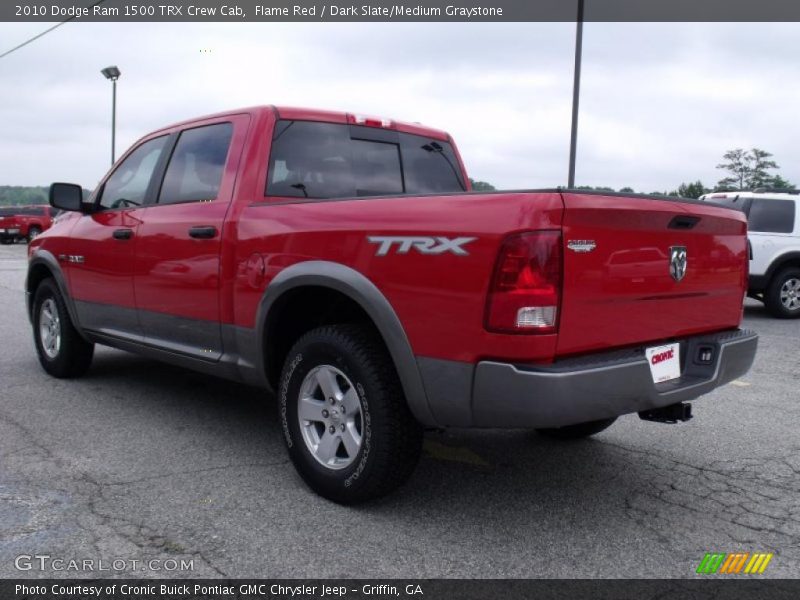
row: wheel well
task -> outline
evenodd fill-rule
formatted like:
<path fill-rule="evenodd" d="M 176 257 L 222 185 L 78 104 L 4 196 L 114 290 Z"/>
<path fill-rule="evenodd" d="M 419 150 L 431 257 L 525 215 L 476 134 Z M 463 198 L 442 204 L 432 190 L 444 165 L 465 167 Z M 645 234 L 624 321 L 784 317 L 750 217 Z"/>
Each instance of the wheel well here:
<path fill-rule="evenodd" d="M 373 321 L 360 304 L 345 294 L 324 286 L 302 286 L 288 291 L 280 296 L 270 308 L 265 326 L 263 338 L 266 376 L 273 389 L 277 390 L 279 377 L 286 357 L 294 344 L 302 335 L 315 328 L 326 325 L 349 323 L 366 324 L 380 334 Z"/>
<path fill-rule="evenodd" d="M 33 301 L 32 300 L 39 286 L 43 280 L 54 277 L 52 271 L 46 266 L 40 263 L 33 266 L 29 270 L 26 282 L 26 291 L 30 294 L 31 302 L 30 310 L 32 310 Z"/>
<path fill-rule="evenodd" d="M 787 268 L 800 268 L 800 256 L 796 255 L 786 258 L 776 263 L 770 268 L 768 281 L 771 283 L 778 274 Z"/>

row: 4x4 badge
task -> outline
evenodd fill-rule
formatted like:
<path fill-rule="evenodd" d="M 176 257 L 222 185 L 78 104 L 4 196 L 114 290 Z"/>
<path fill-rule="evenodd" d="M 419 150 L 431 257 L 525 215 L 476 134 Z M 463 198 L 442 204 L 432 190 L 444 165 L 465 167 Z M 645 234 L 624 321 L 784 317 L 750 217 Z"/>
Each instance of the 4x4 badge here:
<path fill-rule="evenodd" d="M 676 282 L 680 282 L 684 277 L 686 273 L 688 261 L 687 256 L 687 250 L 685 246 L 672 246 L 670 249 L 670 273 L 672 277 Z"/>

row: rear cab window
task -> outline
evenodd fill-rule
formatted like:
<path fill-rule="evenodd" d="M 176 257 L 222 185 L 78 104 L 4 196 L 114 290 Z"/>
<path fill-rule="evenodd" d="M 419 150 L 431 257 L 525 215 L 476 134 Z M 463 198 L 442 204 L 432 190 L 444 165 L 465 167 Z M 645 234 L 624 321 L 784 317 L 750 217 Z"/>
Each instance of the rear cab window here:
<path fill-rule="evenodd" d="M 272 196 L 317 199 L 347 198 L 407 194 L 432 194 L 464 191 L 466 187 L 455 153 L 448 142 L 398 131 L 354 125 L 335 124 L 307 121 L 293 121 L 281 120 L 275 125 L 265 195 Z"/>

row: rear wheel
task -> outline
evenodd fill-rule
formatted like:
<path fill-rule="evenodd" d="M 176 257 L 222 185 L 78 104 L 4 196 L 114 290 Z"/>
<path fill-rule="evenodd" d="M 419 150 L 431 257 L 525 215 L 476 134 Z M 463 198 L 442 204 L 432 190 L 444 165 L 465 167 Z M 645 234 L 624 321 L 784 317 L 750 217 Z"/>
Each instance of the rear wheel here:
<path fill-rule="evenodd" d="M 31 227 L 28 232 L 27 239 L 29 243 L 41 234 L 41 229 L 37 227 Z"/>
<path fill-rule="evenodd" d="M 0 244 L 4 245 L 8 245 L 13 243 L 14 242 L 13 238 L 2 237 L 4 238 L 0 238 Z"/>
<path fill-rule="evenodd" d="M 39 360 L 44 370 L 54 377 L 63 378 L 79 377 L 87 371 L 92 361 L 94 345 L 84 340 L 75 328 L 71 320 L 64 301 L 56 284 L 52 279 L 45 279 L 36 290 L 33 306 L 33 326 L 34 340 Z"/>
<path fill-rule="evenodd" d="M 616 421 L 616 417 L 614 418 L 604 419 L 571 425 L 558 428 L 545 428 L 536 430 L 539 434 L 550 438 L 567 440 L 570 439 L 581 439 L 598 433 L 608 428 Z"/>
<path fill-rule="evenodd" d="M 368 328 L 356 325 L 339 325 L 317 328 L 300 338 L 289 353 L 282 372 L 279 399 L 280 420 L 291 460 L 305 482 L 321 496 L 342 504 L 353 504 L 388 494 L 407 480 L 419 459 L 422 441 L 422 429 L 409 410 L 397 375 L 391 360 L 377 335 Z"/>
<path fill-rule="evenodd" d="M 800 268 L 793 267 L 783 270 L 773 277 L 765 294 L 765 304 L 769 312 L 774 316 L 780 318 L 795 318 L 800 317 Z"/>

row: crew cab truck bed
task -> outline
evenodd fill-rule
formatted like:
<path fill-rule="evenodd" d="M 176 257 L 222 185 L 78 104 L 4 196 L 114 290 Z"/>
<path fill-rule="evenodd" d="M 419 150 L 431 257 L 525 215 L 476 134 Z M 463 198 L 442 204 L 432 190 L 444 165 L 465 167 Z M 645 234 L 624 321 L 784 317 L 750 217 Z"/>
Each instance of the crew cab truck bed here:
<path fill-rule="evenodd" d="M 96 342 L 265 388 L 277 394 L 281 428 L 290 455 L 301 476 L 315 491 L 340 503 L 358 502 L 390 492 L 410 476 L 420 451 L 424 427 L 525 427 L 560 438 L 598 433 L 620 415 L 636 412 L 652 420 L 672 421 L 689 418 L 684 403 L 745 373 L 752 364 L 758 337 L 739 328 L 746 285 L 746 224 L 741 212 L 692 201 L 555 189 L 472 193 L 462 162 L 449 134 L 422 126 L 348 114 L 293 108 L 259 107 L 184 122 L 144 136 L 112 169 L 85 204 L 76 185 L 53 184 L 52 205 L 72 212 L 31 244 L 27 292 L 36 348 L 45 371 L 60 377 L 78 376 L 89 368 Z"/>

